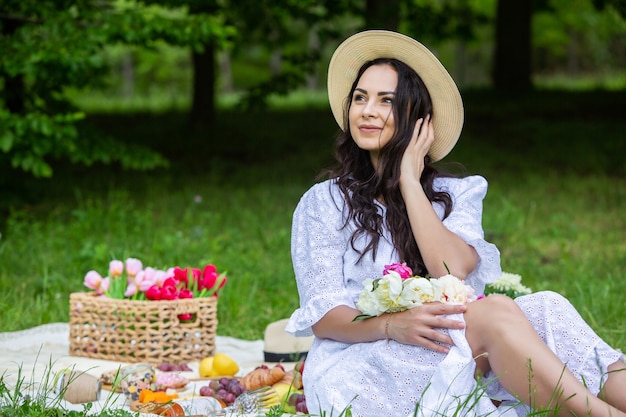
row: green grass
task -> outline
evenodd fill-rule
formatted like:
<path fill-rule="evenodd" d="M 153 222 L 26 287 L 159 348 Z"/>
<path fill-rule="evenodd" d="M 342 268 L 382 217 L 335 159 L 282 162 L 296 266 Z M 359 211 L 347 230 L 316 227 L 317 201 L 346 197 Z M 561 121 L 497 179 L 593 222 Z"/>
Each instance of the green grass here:
<path fill-rule="evenodd" d="M 88 123 L 124 140 L 151 144 L 171 159 L 171 168 L 147 172 L 125 172 L 111 166 L 73 167 L 56 162 L 52 180 L 33 180 L 0 167 L 0 199 L 4 215 L 0 228 L 0 331 L 11 331 L 68 319 L 68 295 L 83 290 L 82 278 L 90 268 L 105 272 L 111 258 L 136 257 L 153 266 L 200 266 L 209 261 L 228 273 L 229 281 L 218 301 L 219 334 L 248 339 L 262 339 L 264 326 L 288 315 L 299 305 L 290 258 L 291 215 L 302 193 L 312 185 L 319 170 L 330 161 L 331 145 L 337 129 L 328 108 L 315 104 L 305 110 L 287 110 L 287 105 L 272 111 L 243 114 L 225 109 L 219 113 L 217 127 L 204 136 L 187 133 L 184 114 L 175 112 L 122 114 L 111 113 L 88 117 Z M 447 160 L 461 161 L 469 172 L 486 176 L 491 186 L 484 207 L 484 225 L 488 238 L 501 249 L 503 269 L 522 275 L 524 284 L 536 290 L 551 289 L 566 295 L 601 336 L 618 348 L 626 349 L 625 321 L 626 219 L 623 213 L 626 200 L 626 144 L 622 137 L 626 126 L 622 113 L 626 100 L 620 92 L 563 93 L 545 91 L 518 97 L 502 97 L 477 90 L 465 93 L 466 127 L 460 143 Z"/>

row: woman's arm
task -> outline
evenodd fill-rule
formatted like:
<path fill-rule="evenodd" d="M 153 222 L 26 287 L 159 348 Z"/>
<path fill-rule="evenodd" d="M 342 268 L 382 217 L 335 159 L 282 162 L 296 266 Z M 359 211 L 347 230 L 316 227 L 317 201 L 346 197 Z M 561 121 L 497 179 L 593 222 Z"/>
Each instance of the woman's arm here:
<path fill-rule="evenodd" d="M 450 273 L 461 279 L 465 279 L 474 269 L 478 263 L 478 255 L 472 246 L 468 245 L 465 241 L 445 227 L 424 192 L 420 182 L 420 178 L 424 168 L 424 159 L 434 139 L 434 133 L 432 121 L 428 115 L 425 121 L 420 119 L 416 125 L 413 138 L 406 150 L 401 163 L 401 169 L 400 188 L 406 207 L 413 234 L 427 269 L 432 276 L 437 277 Z"/>
<path fill-rule="evenodd" d="M 457 329 L 464 329 L 464 322 L 445 318 L 443 315 L 463 313 L 466 309 L 466 305 L 452 305 L 437 303 L 429 303 L 422 306 L 394 314 L 387 314 L 362 320 L 353 319 L 362 312 L 347 306 L 338 306 L 330 310 L 312 327 L 316 337 L 330 339 L 345 343 L 355 343 L 370 342 L 378 340 L 394 340 L 401 343 L 420 346 L 444 353 L 449 351 L 448 345 L 453 345 L 452 339 L 448 335 L 436 330 L 444 328 Z"/>

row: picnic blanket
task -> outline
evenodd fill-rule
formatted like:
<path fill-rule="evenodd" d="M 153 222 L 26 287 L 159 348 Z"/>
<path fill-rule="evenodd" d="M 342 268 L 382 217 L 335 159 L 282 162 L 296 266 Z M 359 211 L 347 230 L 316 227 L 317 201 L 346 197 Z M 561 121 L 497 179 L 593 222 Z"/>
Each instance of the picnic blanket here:
<path fill-rule="evenodd" d="M 69 355 L 69 323 L 52 323 L 20 331 L 0 333 L 0 375 L 8 387 L 13 387 L 19 384 L 21 394 L 36 395 L 52 387 L 54 375 L 61 370 L 70 369 L 99 377 L 104 372 L 117 369 L 128 364 L 124 363 Z M 264 363 L 264 340 L 255 340 L 251 341 L 217 335 L 216 340 L 216 352 L 225 353 L 233 358 L 241 366 L 238 375 L 242 376 L 256 367 Z M 106 408 L 129 408 L 126 399 L 122 394 L 103 390 L 99 400 L 93 402 L 89 414 L 96 414 Z M 207 381 L 191 381 L 180 394 L 181 398 L 192 398 L 198 396 L 200 387 L 207 384 Z M 57 401 L 60 406 L 67 410 L 81 411 L 85 409 L 85 404 L 72 404 L 49 393 L 50 401 Z M 199 362 L 192 362 L 188 364 L 192 372 L 181 374 L 192 378 L 198 376 Z"/>

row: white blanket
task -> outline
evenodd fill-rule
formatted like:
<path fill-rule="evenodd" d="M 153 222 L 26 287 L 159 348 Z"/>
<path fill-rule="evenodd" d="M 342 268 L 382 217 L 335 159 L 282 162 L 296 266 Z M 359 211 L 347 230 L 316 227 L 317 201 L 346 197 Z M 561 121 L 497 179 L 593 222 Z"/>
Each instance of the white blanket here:
<path fill-rule="evenodd" d="M 99 377 L 104 372 L 118 369 L 123 363 L 90 358 L 69 356 L 69 327 L 67 323 L 53 323 L 21 331 L 0 333 L 0 375 L 7 386 L 12 387 L 19 383 L 22 394 L 36 395 L 51 388 L 54 376 L 59 370 L 68 369 L 87 373 Z M 262 340 L 249 341 L 223 336 L 216 336 L 216 352 L 226 353 L 240 365 L 239 377 L 263 363 L 264 358 L 263 351 L 264 344 Z M 122 395 L 103 390 L 99 401 L 94 402 L 90 414 L 99 412 L 105 407 L 127 408 L 126 400 Z M 181 396 L 186 397 L 198 396 L 199 386 L 206 385 L 207 381 L 196 381 L 190 383 Z M 71 403 L 61 400 L 60 405 L 68 410 L 84 410 L 84 405 Z M 182 375 L 192 378 L 197 376 L 199 362 L 192 362 L 188 364 L 193 371 Z"/>

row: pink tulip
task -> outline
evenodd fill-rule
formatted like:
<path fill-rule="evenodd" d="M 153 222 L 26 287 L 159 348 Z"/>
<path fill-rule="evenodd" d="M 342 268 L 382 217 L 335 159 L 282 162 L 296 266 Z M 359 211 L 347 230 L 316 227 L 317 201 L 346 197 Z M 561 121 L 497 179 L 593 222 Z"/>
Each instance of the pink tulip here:
<path fill-rule="evenodd" d="M 122 261 L 116 260 L 112 260 L 109 265 L 109 275 L 112 277 L 116 277 L 121 276 L 124 270 L 124 265 Z"/>
<path fill-rule="evenodd" d="M 111 278 L 107 277 L 103 279 L 100 286 L 101 292 L 103 293 L 108 291 L 110 286 L 110 279 Z"/>
<path fill-rule="evenodd" d="M 92 270 L 85 275 L 84 280 L 84 284 L 86 287 L 91 289 L 97 291 L 100 289 L 103 279 L 102 276 L 96 271 Z"/>
<path fill-rule="evenodd" d="M 137 273 L 143 269 L 143 267 L 142 263 L 139 259 L 133 258 L 128 258 L 126 261 L 126 271 L 128 275 L 134 277 Z"/>
<path fill-rule="evenodd" d="M 154 283 L 157 285 L 161 285 L 168 277 L 167 272 L 163 271 L 157 269 L 154 273 Z"/>
<path fill-rule="evenodd" d="M 146 267 L 143 271 L 144 274 L 146 278 L 144 279 L 155 280 L 157 279 L 155 277 L 158 271 L 155 268 L 151 267 Z"/>
<path fill-rule="evenodd" d="M 152 268 L 146 268 L 146 270 L 140 271 L 134 278 L 133 282 L 141 292 L 145 292 L 152 286 L 156 284 L 156 271 Z"/>
<path fill-rule="evenodd" d="M 134 283 L 130 283 L 127 287 L 124 294 L 125 297 L 130 297 L 134 296 L 137 292 L 137 285 Z"/>

